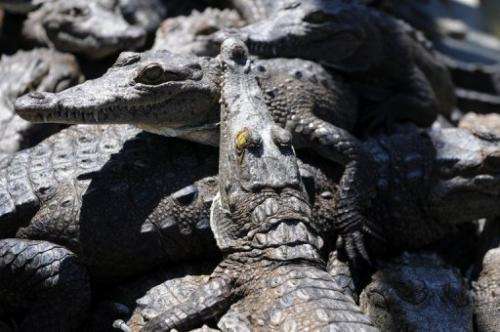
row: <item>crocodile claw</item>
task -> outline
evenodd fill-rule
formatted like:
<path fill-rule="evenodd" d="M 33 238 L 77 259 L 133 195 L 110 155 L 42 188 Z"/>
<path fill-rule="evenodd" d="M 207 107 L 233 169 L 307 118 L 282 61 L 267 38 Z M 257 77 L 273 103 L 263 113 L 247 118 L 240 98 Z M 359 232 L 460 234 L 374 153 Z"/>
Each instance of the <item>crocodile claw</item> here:
<path fill-rule="evenodd" d="M 344 255 L 351 265 L 356 269 L 360 269 L 363 267 L 373 267 L 374 263 L 369 255 L 365 245 L 365 238 L 364 234 L 360 231 L 355 231 L 350 233 L 341 235 L 337 244 L 337 250 Z"/>

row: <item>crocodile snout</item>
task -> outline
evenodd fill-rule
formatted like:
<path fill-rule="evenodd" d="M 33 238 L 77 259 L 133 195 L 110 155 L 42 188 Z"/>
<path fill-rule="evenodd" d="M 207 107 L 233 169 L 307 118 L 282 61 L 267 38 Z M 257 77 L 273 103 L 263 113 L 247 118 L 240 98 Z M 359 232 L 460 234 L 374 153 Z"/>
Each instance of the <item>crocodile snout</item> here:
<path fill-rule="evenodd" d="M 33 122 L 46 122 L 47 110 L 53 108 L 56 102 L 56 98 L 54 98 L 54 94 L 45 92 L 32 92 L 17 99 L 15 103 L 15 109 L 16 113 L 24 119 Z"/>

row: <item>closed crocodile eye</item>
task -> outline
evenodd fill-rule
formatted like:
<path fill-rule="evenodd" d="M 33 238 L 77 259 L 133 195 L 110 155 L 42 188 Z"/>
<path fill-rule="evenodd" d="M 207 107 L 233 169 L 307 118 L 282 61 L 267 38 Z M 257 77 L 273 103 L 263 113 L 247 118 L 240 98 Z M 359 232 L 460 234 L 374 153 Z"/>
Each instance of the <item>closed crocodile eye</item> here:
<path fill-rule="evenodd" d="M 139 73 L 135 79 L 135 81 L 139 83 L 153 85 L 162 83 L 166 81 L 166 77 L 165 73 L 163 69 L 160 65 L 156 63 L 152 63 L 143 68 Z"/>
<path fill-rule="evenodd" d="M 181 189 L 173 194 L 172 193 L 172 197 L 178 204 L 186 206 L 193 203 L 196 199 L 198 195 L 198 188 L 194 185 L 192 185 L 185 188 Z"/>
<path fill-rule="evenodd" d="M 331 21 L 332 20 L 332 16 L 325 13 L 324 11 L 319 10 L 310 13 L 305 16 L 303 20 L 307 22 L 315 24 L 319 24 Z"/>

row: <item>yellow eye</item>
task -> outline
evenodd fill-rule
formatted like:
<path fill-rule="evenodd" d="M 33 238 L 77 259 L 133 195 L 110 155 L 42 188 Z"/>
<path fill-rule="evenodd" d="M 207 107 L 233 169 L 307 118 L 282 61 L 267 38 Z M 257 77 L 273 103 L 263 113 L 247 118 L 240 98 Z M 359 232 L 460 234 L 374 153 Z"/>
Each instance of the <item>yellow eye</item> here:
<path fill-rule="evenodd" d="M 236 138 L 236 148 L 239 153 L 243 152 L 244 149 L 249 145 L 250 141 L 250 131 L 248 128 L 244 128 L 237 133 Z"/>

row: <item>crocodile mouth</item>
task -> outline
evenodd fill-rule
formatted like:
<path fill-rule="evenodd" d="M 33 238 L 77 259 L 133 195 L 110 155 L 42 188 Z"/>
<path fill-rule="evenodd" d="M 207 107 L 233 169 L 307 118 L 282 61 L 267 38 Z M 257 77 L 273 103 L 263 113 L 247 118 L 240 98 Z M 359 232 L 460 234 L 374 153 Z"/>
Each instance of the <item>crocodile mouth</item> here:
<path fill-rule="evenodd" d="M 179 123 L 179 116 L 175 114 L 179 104 L 179 99 L 186 100 L 190 93 L 179 89 L 179 91 L 172 93 L 168 93 L 166 99 L 147 98 L 149 100 L 138 103 L 133 101 L 124 101 L 85 107 L 75 107 L 70 104 L 65 105 L 66 100 L 71 101 L 75 99 L 70 96 L 61 98 L 56 94 L 43 92 L 33 92 L 17 99 L 15 105 L 16 112 L 19 116 L 28 121 L 36 123 L 92 124 L 116 124 L 167 125 L 173 128 L 194 125 L 189 123 Z"/>

